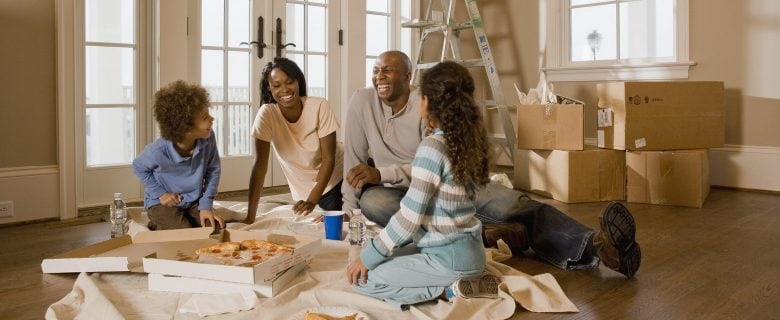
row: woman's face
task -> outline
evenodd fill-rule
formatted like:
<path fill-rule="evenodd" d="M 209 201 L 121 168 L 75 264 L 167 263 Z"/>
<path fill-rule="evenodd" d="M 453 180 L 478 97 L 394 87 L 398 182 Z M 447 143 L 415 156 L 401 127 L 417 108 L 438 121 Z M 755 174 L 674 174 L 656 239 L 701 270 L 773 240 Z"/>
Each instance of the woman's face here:
<path fill-rule="evenodd" d="M 285 107 L 296 106 L 300 104 L 299 89 L 299 84 L 297 80 L 289 76 L 282 70 L 278 68 L 274 68 L 270 73 L 268 83 L 272 96 L 280 106 Z"/>

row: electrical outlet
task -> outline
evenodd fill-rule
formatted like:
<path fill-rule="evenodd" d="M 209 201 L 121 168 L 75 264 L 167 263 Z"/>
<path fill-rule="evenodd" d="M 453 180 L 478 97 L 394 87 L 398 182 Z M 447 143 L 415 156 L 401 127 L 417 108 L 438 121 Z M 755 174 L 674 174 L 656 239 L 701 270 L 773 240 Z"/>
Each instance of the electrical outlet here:
<path fill-rule="evenodd" d="M 435 22 L 443 22 L 443 12 L 441 11 L 432 10 L 431 13 L 431 20 Z"/>
<path fill-rule="evenodd" d="M 0 217 L 12 217 L 14 214 L 13 205 L 13 201 L 3 201 L 1 202 L 0 203 Z"/>

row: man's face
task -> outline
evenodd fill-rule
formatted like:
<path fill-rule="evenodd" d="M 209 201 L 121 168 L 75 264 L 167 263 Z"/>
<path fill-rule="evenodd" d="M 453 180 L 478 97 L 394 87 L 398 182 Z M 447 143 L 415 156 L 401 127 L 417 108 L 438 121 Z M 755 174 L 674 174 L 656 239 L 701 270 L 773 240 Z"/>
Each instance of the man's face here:
<path fill-rule="evenodd" d="M 390 53 L 386 53 L 379 56 L 374 64 L 372 76 L 372 82 L 377 92 L 380 99 L 384 102 L 390 104 L 409 92 L 409 82 L 411 78 L 411 74 L 403 62 L 402 58 L 395 54 Z"/>

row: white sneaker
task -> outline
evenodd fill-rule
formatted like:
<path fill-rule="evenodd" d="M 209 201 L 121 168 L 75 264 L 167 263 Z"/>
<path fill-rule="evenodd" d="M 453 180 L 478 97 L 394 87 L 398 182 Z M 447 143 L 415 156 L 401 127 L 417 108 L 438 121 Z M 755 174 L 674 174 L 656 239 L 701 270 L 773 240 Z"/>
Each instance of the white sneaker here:
<path fill-rule="evenodd" d="M 448 295 L 457 296 L 465 298 L 498 298 L 498 287 L 501 282 L 500 278 L 492 274 L 486 273 L 476 278 L 464 279 L 460 279 L 451 285 L 449 289 Z"/>

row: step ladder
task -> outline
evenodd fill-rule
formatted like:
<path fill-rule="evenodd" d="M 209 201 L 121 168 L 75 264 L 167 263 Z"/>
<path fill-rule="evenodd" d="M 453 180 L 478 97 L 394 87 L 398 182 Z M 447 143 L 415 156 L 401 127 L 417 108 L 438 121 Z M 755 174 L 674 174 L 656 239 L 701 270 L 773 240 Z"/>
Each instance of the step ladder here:
<path fill-rule="evenodd" d="M 444 22 L 438 21 L 431 21 L 431 0 L 429 0 L 426 11 L 426 17 L 422 20 L 415 20 L 402 24 L 402 27 L 420 29 L 420 39 L 414 60 L 415 67 L 412 73 L 412 84 L 418 84 L 420 71 L 434 66 L 438 63 L 446 60 L 455 61 L 468 68 L 484 68 L 492 94 L 492 100 L 477 101 L 483 108 L 483 118 L 487 121 L 487 110 L 496 109 L 501 120 L 504 137 L 491 137 L 491 142 L 501 145 L 511 161 L 513 161 L 513 148 L 516 141 L 514 127 L 506 105 L 499 78 L 488 40 L 484 30 L 484 25 L 475 0 L 464 0 L 468 14 L 469 20 L 458 23 L 455 22 L 455 0 L 441 0 Z M 463 59 L 460 50 L 460 31 L 467 29 L 473 29 L 481 57 L 477 59 Z M 442 33 L 443 41 L 441 52 L 438 61 L 428 62 L 422 62 L 422 49 L 427 39 L 431 34 Z"/>

